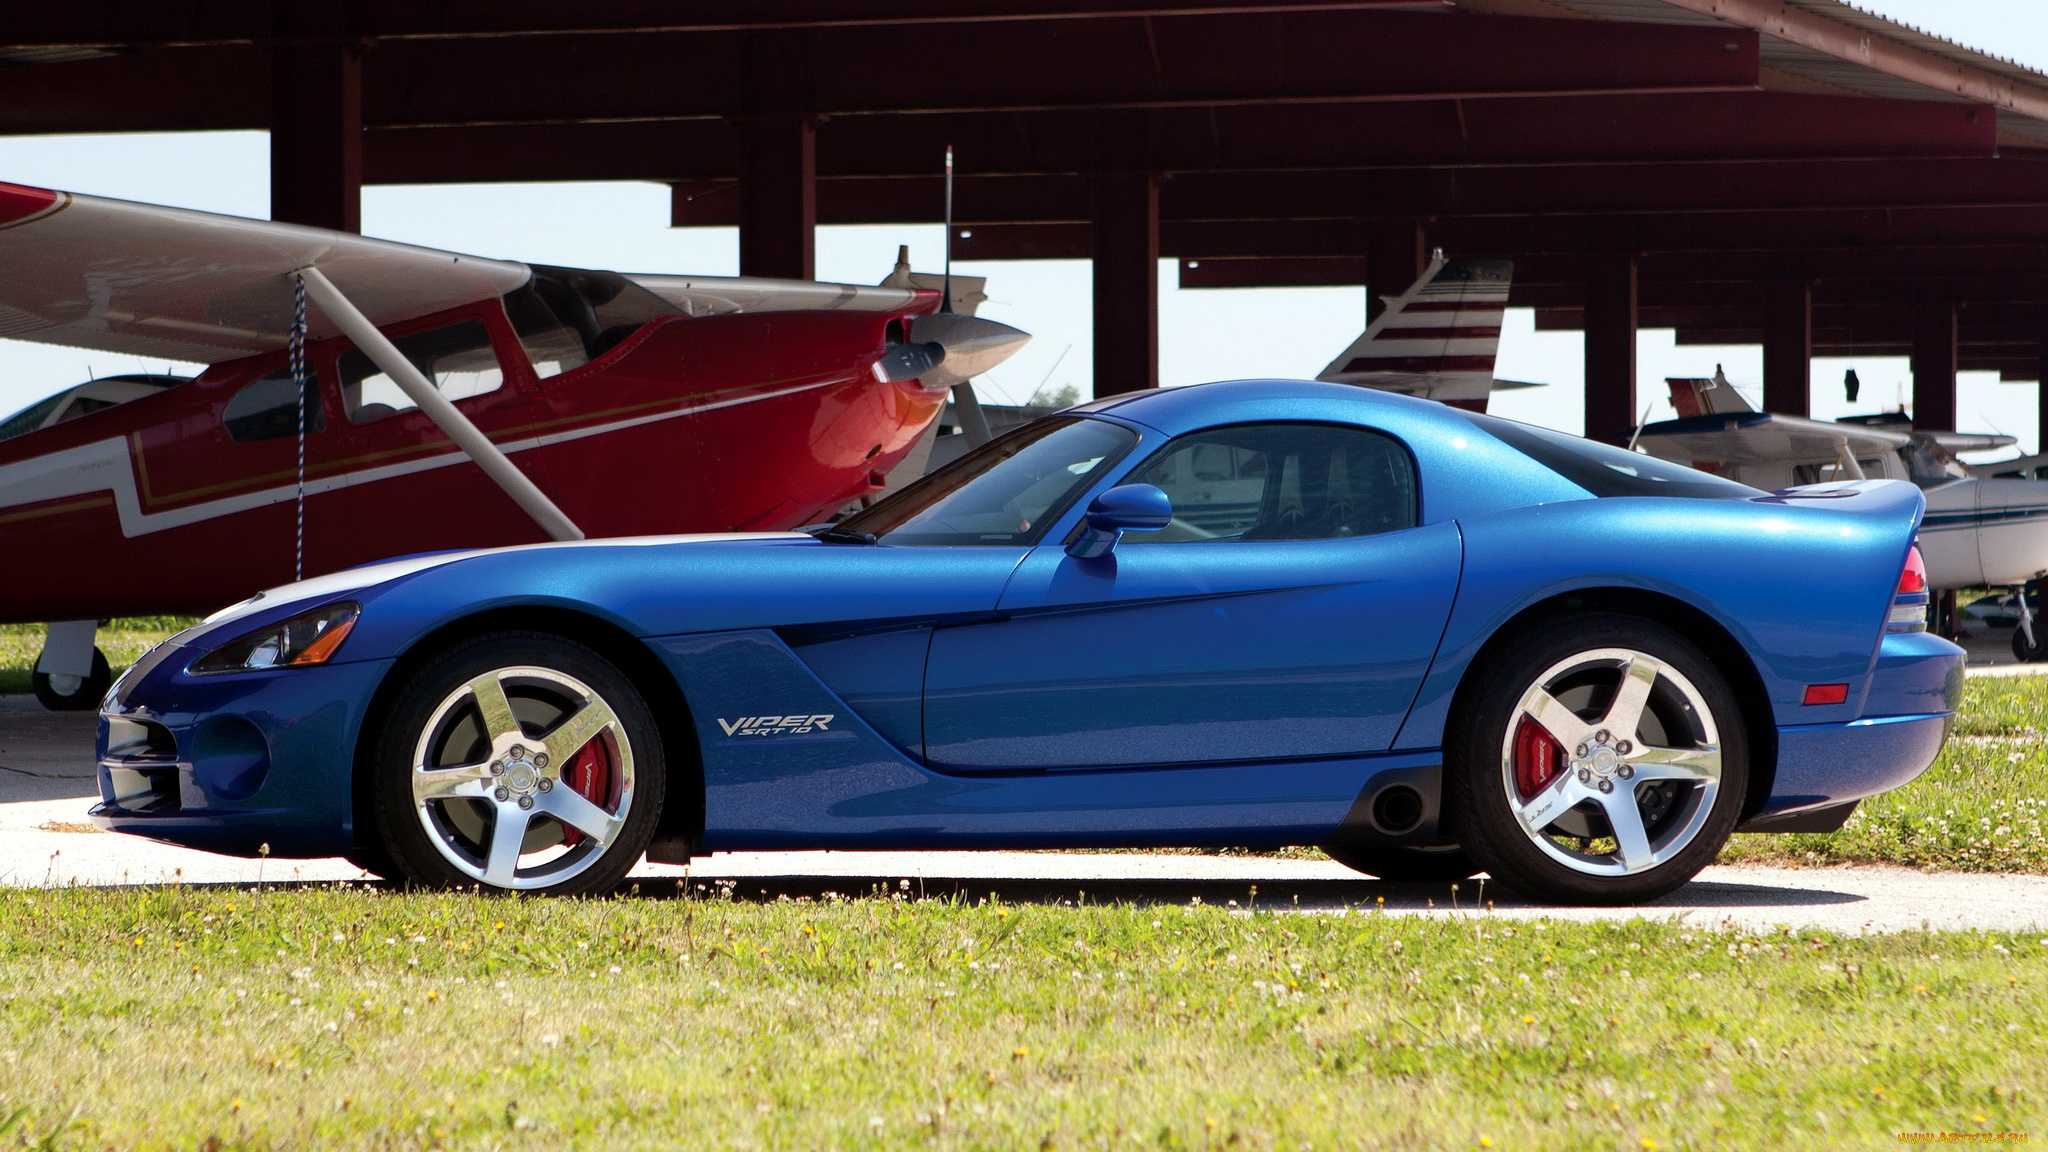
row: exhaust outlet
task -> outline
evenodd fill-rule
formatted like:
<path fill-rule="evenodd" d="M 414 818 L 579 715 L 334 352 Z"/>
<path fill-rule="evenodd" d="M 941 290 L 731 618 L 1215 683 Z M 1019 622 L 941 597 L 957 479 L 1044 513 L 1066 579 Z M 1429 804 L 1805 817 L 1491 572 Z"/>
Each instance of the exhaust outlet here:
<path fill-rule="evenodd" d="M 1381 790 L 1374 796 L 1371 809 L 1374 824 L 1383 832 L 1394 835 L 1404 834 L 1416 828 L 1422 822 L 1425 812 L 1424 799 L 1416 789 L 1406 784 L 1393 784 Z"/>

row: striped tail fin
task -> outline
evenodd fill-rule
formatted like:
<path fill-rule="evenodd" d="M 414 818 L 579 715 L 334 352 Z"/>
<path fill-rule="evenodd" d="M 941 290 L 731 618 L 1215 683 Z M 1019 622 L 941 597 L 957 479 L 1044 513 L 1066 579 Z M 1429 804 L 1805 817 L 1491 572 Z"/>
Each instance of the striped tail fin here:
<path fill-rule="evenodd" d="M 1321 381 L 1357 384 L 1481 409 L 1496 384 L 1494 368 L 1514 266 L 1509 260 L 1448 260 L 1438 251 L 1420 278 L 1401 296 L 1388 299 L 1388 308 L 1366 328 L 1365 332 L 1317 377 Z"/>

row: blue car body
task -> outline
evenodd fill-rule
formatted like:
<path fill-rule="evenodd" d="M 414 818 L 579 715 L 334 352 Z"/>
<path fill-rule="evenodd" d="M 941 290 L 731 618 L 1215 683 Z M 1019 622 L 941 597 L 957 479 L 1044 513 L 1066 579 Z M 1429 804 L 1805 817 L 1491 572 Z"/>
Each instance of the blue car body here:
<path fill-rule="evenodd" d="M 1432 841 L 1450 702 L 1488 644 L 1534 614 L 1584 605 L 1636 611 L 1681 629 L 1711 655 L 1743 702 L 1752 762 L 1745 828 L 1783 828 L 1912 780 L 1938 753 L 1961 691 L 1961 650 L 1935 636 L 1885 626 L 1923 505 L 1912 485 L 1884 481 L 1749 498 L 1599 497 L 1460 412 L 1434 403 L 1338 385 L 1256 380 L 1100 400 L 1079 414 L 1128 428 L 1138 439 L 1031 547 L 830 543 L 801 533 L 611 540 L 409 558 L 281 588 L 175 637 L 134 666 L 109 694 L 101 724 L 101 827 L 227 853 L 320 858 L 355 847 L 361 748 L 407 663 L 452 636 L 494 626 L 561 630 L 597 647 L 632 674 L 665 726 L 671 780 L 663 841 L 689 850 L 1315 844 L 1342 835 L 1406 844 Z M 1208 427 L 1275 421 L 1361 425 L 1396 439 L 1413 458 L 1421 508 L 1416 526 L 1372 536 L 1199 545 L 1126 542 L 1102 560 L 1077 560 L 1063 547 L 1091 497 L 1124 482 L 1161 444 Z M 195 675 L 191 662 L 234 637 L 337 599 L 361 604 L 359 622 L 330 662 L 316 667 Z M 1375 824 L 1372 798 L 1397 785 L 1422 797 L 1420 817 L 1394 830 Z M 1806 704 L 1808 685 L 1847 685 L 1842 702 Z"/>

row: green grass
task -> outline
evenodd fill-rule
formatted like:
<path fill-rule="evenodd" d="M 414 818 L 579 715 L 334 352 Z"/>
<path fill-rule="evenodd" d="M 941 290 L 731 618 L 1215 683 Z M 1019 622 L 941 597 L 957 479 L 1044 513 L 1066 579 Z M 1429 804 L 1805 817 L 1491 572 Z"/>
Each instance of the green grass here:
<path fill-rule="evenodd" d="M 174 633 L 196 622 L 195 618 L 169 617 L 116 618 L 100 630 L 96 641 L 117 676 L 152 646 Z M 0 693 L 25 693 L 31 690 L 30 675 L 43 646 L 44 626 L 39 624 L 0 624 Z"/>
<path fill-rule="evenodd" d="M 976 905 L 886 897 L 751 904 L 721 898 L 528 901 L 338 888 L 267 891 L 170 889 L 0 892 L 0 1121 L 13 1117 L 2 1142 L 53 1148 L 919 1148 L 962 1149 L 1717 1148 L 1894 1146 L 1899 1132 L 2039 1131 L 2048 1076 L 2048 939 L 1996 933 L 1849 938 L 1804 931 L 1753 934 L 1641 922 L 1588 924 L 1246 911 L 1203 906 Z"/>
<path fill-rule="evenodd" d="M 1966 681 L 1965 699 L 1947 747 L 1927 773 L 1906 787 L 1864 801 L 1841 832 L 1824 835 L 1743 835 L 1735 837 L 1722 855 L 1723 862 L 1813 865 L 1888 863 L 1933 870 L 2048 872 L 2048 676 L 1976 677 Z"/>

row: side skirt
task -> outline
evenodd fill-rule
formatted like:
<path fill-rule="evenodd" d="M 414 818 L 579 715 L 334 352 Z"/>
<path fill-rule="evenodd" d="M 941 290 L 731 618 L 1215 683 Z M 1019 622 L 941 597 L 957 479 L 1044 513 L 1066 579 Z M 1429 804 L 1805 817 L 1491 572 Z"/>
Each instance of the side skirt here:
<path fill-rule="evenodd" d="M 930 771 L 884 739 L 844 705 L 771 631 L 749 631 L 653 640 L 651 645 L 676 675 L 699 732 L 705 784 L 705 829 L 698 850 L 1134 847 L 1272 847 L 1329 843 L 1339 832 L 1375 843 L 1434 843 L 1441 753 L 1429 750 L 1330 759 L 961 776 Z"/>

